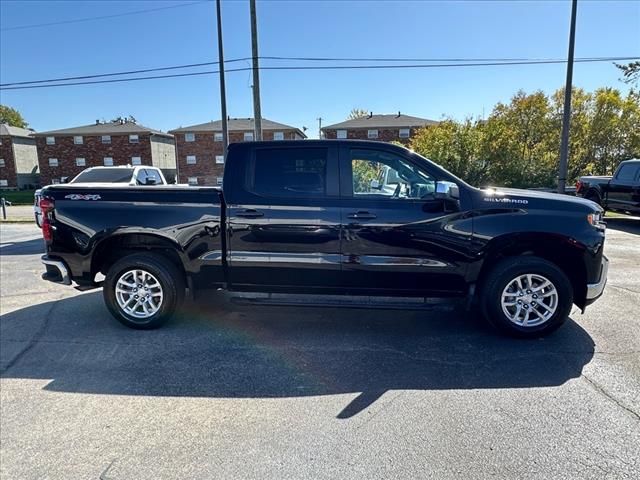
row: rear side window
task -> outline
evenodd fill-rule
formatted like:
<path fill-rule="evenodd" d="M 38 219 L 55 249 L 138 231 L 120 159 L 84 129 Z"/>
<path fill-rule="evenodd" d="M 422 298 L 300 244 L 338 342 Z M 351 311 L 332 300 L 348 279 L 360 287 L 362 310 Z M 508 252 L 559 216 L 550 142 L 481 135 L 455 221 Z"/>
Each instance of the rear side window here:
<path fill-rule="evenodd" d="M 248 190 L 258 195 L 273 197 L 320 197 L 326 195 L 327 175 L 327 148 L 302 148 L 280 149 L 274 148 L 272 149 L 258 149 L 255 153 L 255 159 L 250 170 Z"/>
<path fill-rule="evenodd" d="M 630 181 L 634 180 L 640 168 L 640 164 L 627 164 L 622 166 L 616 176 L 616 180 L 626 181 Z"/>

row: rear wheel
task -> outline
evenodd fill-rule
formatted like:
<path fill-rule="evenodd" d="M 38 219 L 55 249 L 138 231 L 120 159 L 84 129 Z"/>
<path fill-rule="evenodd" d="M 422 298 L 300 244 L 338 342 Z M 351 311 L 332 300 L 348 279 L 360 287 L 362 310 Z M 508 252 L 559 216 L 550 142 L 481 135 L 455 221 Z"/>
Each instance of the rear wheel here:
<path fill-rule="evenodd" d="M 588 192 L 587 193 L 584 198 L 588 200 L 590 200 L 598 204 L 599 205 L 601 205 L 602 201 L 602 200 L 598 192 L 594 190 Z"/>
<path fill-rule="evenodd" d="M 185 287 L 183 275 L 173 263 L 159 255 L 146 253 L 128 255 L 116 263 L 108 270 L 104 283 L 103 294 L 106 305 L 112 315 L 123 324 L 133 329 L 151 329 L 159 327 L 167 321 L 179 306 L 184 296 Z"/>
<path fill-rule="evenodd" d="M 496 265 L 486 278 L 481 295 L 484 316 L 488 322 L 501 331 L 510 335 L 529 338 L 547 335 L 562 325 L 569 315 L 573 301 L 573 289 L 567 276 L 554 264 L 538 257 L 523 256 L 504 259 Z"/>

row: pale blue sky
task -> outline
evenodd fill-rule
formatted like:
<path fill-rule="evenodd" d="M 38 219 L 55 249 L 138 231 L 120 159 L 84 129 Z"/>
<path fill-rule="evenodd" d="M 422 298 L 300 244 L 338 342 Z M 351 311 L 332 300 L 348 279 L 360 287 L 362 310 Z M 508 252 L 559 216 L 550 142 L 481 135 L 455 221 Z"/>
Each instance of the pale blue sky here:
<path fill-rule="evenodd" d="M 567 52 L 570 1 L 282 1 L 268 0 L 257 2 L 261 56 L 455 58 L 564 58 Z M 214 2 L 206 2 L 129 16 L 28 29 L 4 30 L 17 26 L 115 14 L 180 4 L 175 1 L 72 1 L 0 1 L 0 83 L 211 61 L 217 60 Z M 307 126 L 311 137 L 317 134 L 317 117 L 324 117 L 324 125 L 342 121 L 354 106 L 380 113 L 401 112 L 433 119 L 486 115 L 497 101 L 507 101 L 518 89 L 552 91 L 564 84 L 565 65 L 546 65 L 408 70 L 262 71 L 261 76 L 263 117 L 300 127 Z M 70 127 L 120 115 L 134 115 L 140 123 L 163 130 L 220 118 L 218 75 L 206 76 L 125 83 L 0 92 L 0 102 L 18 108 L 36 130 Z M 615 1 L 580 1 L 578 6 L 576 57 L 640 56 L 640 2 L 635 0 Z M 249 0 L 223 1 L 225 53 L 227 59 L 250 56 Z M 227 73 L 228 114 L 237 117 L 252 117 L 251 77 L 249 72 Z M 607 85 L 626 90 L 612 64 L 577 64 L 573 84 L 590 90 Z M 270 66 L 291 63 L 271 61 Z M 248 61 L 234 66 L 251 66 Z"/>

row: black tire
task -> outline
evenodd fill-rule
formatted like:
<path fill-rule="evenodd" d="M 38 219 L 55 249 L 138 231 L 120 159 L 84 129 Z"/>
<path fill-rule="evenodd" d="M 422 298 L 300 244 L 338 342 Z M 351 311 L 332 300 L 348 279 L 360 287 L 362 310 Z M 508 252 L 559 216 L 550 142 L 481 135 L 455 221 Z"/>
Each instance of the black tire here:
<path fill-rule="evenodd" d="M 601 196 L 600 195 L 597 191 L 593 190 L 592 190 L 588 192 L 587 193 L 584 198 L 588 200 L 590 200 L 596 203 L 601 206 L 602 202 Z"/>
<path fill-rule="evenodd" d="M 480 293 L 480 303 L 484 317 L 489 323 L 501 332 L 511 336 L 523 338 L 538 338 L 549 334 L 561 326 L 566 320 L 571 310 L 573 302 L 573 289 L 571 283 L 565 274 L 554 264 L 541 258 L 533 256 L 520 256 L 503 259 L 494 266 L 485 278 Z M 557 291 L 557 302 L 555 312 L 542 323 L 538 325 L 524 326 L 511 320 L 503 310 L 502 301 L 502 294 L 511 282 L 521 275 L 531 274 L 541 276 L 550 281 Z M 546 311 L 539 306 L 531 307 L 536 303 L 547 302 L 551 299 L 536 300 L 527 295 L 527 289 L 523 289 L 526 308 L 533 312 L 533 307 L 546 315 Z M 504 307 L 513 314 L 516 307 Z M 543 321 L 536 312 L 534 321 Z M 522 302 L 518 297 L 514 297 L 514 301 Z M 522 314 L 526 314 L 527 310 L 521 310 Z"/>
<path fill-rule="evenodd" d="M 150 253 L 137 253 L 126 256 L 111 266 L 106 275 L 103 287 L 103 295 L 106 306 L 112 315 L 125 326 L 135 329 L 152 329 L 160 327 L 169 319 L 184 300 L 185 286 L 184 275 L 174 264 L 161 255 Z M 154 276 L 160 285 L 162 294 L 162 301 L 157 312 L 151 316 L 144 318 L 137 318 L 124 311 L 118 303 L 116 296 L 116 285 L 121 276 L 133 269 L 141 270 Z"/>

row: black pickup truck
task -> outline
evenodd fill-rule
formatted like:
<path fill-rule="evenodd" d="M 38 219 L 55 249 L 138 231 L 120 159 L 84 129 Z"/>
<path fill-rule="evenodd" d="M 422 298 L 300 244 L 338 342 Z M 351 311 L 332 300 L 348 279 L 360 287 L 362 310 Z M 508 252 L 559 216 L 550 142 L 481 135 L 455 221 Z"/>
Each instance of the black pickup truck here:
<path fill-rule="evenodd" d="M 632 159 L 620 163 L 613 176 L 586 176 L 580 177 L 576 184 L 576 194 L 590 200 L 599 204 L 606 210 L 616 211 L 621 213 L 640 214 L 640 159 Z"/>
<path fill-rule="evenodd" d="M 42 191 L 45 279 L 86 289 L 102 285 L 106 306 L 119 322 L 134 328 L 156 328 L 175 312 L 188 289 L 190 296 L 199 288 L 223 288 L 233 291 L 394 296 L 399 297 L 467 297 L 469 305 L 477 306 L 489 322 L 504 332 L 523 337 L 539 336 L 553 331 L 565 321 L 573 303 L 583 309 L 603 293 L 609 264 L 603 253 L 605 234 L 601 208 L 591 201 L 552 194 L 506 189 L 478 190 L 432 162 L 402 147 L 376 142 L 331 140 L 307 141 L 251 142 L 230 145 L 222 187 L 96 187 L 65 185 L 48 186 Z"/>

